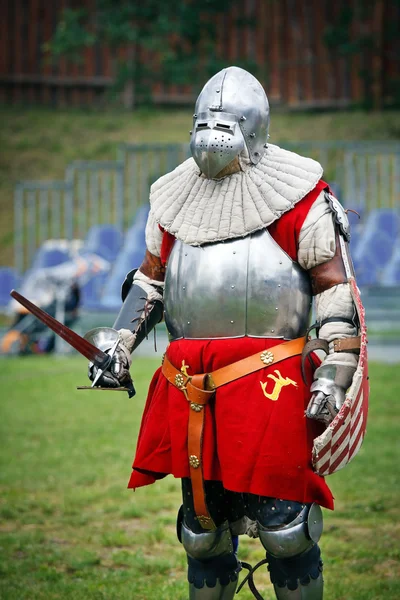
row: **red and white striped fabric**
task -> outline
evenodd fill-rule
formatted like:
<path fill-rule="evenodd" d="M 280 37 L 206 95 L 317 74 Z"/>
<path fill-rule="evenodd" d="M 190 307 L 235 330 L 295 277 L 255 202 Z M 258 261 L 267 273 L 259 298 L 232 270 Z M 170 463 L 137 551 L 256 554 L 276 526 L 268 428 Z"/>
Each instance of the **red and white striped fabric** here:
<path fill-rule="evenodd" d="M 331 474 L 345 467 L 359 451 L 365 434 L 367 421 L 369 390 L 367 354 L 367 340 L 365 318 L 365 312 L 361 302 L 360 295 L 354 277 L 350 277 L 349 282 L 354 303 L 359 317 L 361 342 L 358 366 L 353 378 L 352 384 L 348 391 L 345 401 L 336 417 L 323 433 L 314 440 L 312 463 L 315 470 L 319 475 L 324 476 Z"/>

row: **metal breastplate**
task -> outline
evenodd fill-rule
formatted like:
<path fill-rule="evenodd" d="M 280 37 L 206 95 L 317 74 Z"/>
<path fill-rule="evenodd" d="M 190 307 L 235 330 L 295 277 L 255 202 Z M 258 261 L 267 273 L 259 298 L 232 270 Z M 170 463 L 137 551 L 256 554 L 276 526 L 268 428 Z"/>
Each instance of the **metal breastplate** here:
<path fill-rule="evenodd" d="M 174 245 L 167 266 L 164 297 L 166 325 L 172 339 L 186 338 L 193 339 L 208 339 L 240 337 L 244 336 L 293 339 L 304 335 L 309 323 L 311 300 L 310 282 L 307 273 L 284 252 L 267 231 L 263 230 L 243 238 L 196 247 L 185 244 L 177 240 Z"/>

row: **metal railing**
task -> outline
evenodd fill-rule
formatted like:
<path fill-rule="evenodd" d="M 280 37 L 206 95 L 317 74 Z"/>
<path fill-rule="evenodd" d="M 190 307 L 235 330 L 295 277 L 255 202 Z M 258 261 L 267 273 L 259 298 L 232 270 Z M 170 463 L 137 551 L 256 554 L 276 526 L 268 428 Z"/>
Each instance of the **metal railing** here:
<path fill-rule="evenodd" d="M 23 273 L 30 264 L 38 247 L 49 238 L 61 238 L 72 239 L 73 233 L 73 187 L 68 181 L 50 181 L 46 182 L 36 181 L 26 181 L 17 184 L 15 191 L 14 206 L 15 266 L 19 273 Z"/>
<path fill-rule="evenodd" d="M 378 208 L 400 209 L 400 142 L 347 142 L 333 141 L 331 142 L 304 142 L 283 144 L 285 148 L 311 157 L 320 162 L 324 169 L 324 179 L 339 186 L 341 193 L 341 199 L 347 207 L 357 206 L 367 211 Z"/>
<path fill-rule="evenodd" d="M 124 163 L 120 161 L 75 161 L 68 166 L 66 172 L 66 180 L 72 189 L 73 199 L 73 211 L 71 216 L 74 222 L 70 229 L 78 238 L 83 238 L 92 225 L 111 223 L 117 225 L 122 231 L 124 223 Z"/>
<path fill-rule="evenodd" d="M 51 237 L 71 239 L 75 237 L 83 238 L 91 226 L 104 223 L 115 224 L 123 230 L 130 226 L 138 208 L 148 201 L 150 185 L 161 175 L 170 171 L 190 156 L 189 144 L 148 145 L 122 144 L 118 150 L 118 161 L 77 161 L 67 167 L 65 181 L 33 182 L 21 182 L 15 188 L 15 267 L 21 272 L 28 268 L 36 250 L 46 238 Z M 340 190 L 340 199 L 347 208 L 362 208 L 367 212 L 376 208 L 390 208 L 400 210 L 400 142 L 348 142 L 332 141 L 328 142 L 314 142 L 282 143 L 282 147 L 316 159 L 324 166 L 324 180 L 336 183 Z"/>
<path fill-rule="evenodd" d="M 149 191 L 152 184 L 162 175 L 169 172 L 190 156 L 189 144 L 165 144 L 151 145 L 121 144 L 118 150 L 118 160 L 124 164 L 125 170 L 125 203 L 126 207 L 125 216 L 129 226 L 138 208 L 149 200 Z"/>

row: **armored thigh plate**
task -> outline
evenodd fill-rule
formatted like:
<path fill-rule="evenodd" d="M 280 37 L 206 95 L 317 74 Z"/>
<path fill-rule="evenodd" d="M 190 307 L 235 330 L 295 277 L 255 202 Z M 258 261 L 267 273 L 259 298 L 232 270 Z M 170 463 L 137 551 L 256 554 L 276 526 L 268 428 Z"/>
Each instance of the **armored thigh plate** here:
<path fill-rule="evenodd" d="M 265 229 L 243 238 L 196 247 L 176 241 L 170 256 L 166 273 L 164 300 L 166 325 L 172 339 L 209 339 L 243 337 L 243 336 L 293 339 L 304 335 L 309 323 L 311 300 L 310 282 L 307 273 L 285 253 Z"/>
<path fill-rule="evenodd" d="M 263 527 L 259 524 L 259 537 L 265 549 L 273 556 L 277 558 L 288 558 L 299 555 L 308 550 L 318 542 L 322 534 L 323 526 L 323 520 L 321 507 L 314 503 L 310 506 L 305 506 L 299 515 L 290 523 L 282 527 L 269 528 Z"/>

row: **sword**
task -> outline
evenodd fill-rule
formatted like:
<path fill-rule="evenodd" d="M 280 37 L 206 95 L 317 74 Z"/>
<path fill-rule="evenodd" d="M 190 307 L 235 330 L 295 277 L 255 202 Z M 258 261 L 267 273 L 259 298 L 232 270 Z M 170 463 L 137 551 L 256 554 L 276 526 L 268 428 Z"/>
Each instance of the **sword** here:
<path fill-rule="evenodd" d="M 95 387 L 95 385 L 103 373 L 110 365 L 119 340 L 117 339 L 110 350 L 111 351 L 105 352 L 88 341 L 60 322 L 13 289 L 9 294 L 28 310 L 32 314 L 82 355 L 84 356 L 98 368 L 98 371 L 91 387 L 87 386 L 81 386 L 76 389 L 91 389 L 102 390 L 127 391 L 130 398 L 136 394 L 132 381 L 127 387 L 112 388 Z"/>

